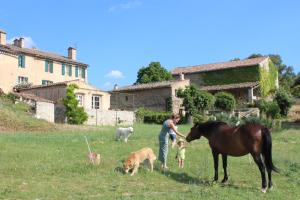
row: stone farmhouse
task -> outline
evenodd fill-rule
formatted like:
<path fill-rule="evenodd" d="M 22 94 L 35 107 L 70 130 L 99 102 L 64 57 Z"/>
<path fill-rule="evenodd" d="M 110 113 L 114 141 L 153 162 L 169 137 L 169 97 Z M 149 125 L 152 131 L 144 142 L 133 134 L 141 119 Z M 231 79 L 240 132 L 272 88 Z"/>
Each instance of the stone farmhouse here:
<path fill-rule="evenodd" d="M 113 91 L 111 91 L 111 99 L 110 97 L 111 104 L 111 108 L 117 109 L 128 110 L 135 110 L 141 107 L 155 111 L 171 111 L 177 113 L 183 108 L 181 108 L 182 100 L 176 97 L 176 92 L 179 88 L 183 89 L 190 84 L 190 81 L 182 79 L 183 80 L 177 80 L 158 82 L 143 84 L 132 85 L 119 88 L 116 85 Z"/>
<path fill-rule="evenodd" d="M 214 93 L 221 91 L 226 91 L 233 94 L 239 102 L 252 102 L 263 96 L 267 96 L 271 90 L 278 88 L 278 73 L 276 68 L 268 56 L 249 59 L 225 62 L 184 67 L 177 67 L 171 71 L 172 75 L 175 79 L 179 79 L 182 76 L 190 80 L 191 84 L 198 86 L 202 90 Z"/>

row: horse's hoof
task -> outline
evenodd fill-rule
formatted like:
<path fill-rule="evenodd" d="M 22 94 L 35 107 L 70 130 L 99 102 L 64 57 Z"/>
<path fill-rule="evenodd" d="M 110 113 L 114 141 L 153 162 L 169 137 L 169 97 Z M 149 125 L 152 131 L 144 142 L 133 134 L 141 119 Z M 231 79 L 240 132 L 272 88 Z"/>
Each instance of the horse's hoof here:
<path fill-rule="evenodd" d="M 273 190 L 273 186 L 272 186 L 268 188 L 270 189 L 268 190 L 272 191 Z"/>
<path fill-rule="evenodd" d="M 224 184 L 227 183 L 228 179 L 224 179 L 220 182 Z"/>
<path fill-rule="evenodd" d="M 261 192 L 262 191 L 264 193 L 268 192 L 267 191 L 267 188 L 262 188 Z"/>

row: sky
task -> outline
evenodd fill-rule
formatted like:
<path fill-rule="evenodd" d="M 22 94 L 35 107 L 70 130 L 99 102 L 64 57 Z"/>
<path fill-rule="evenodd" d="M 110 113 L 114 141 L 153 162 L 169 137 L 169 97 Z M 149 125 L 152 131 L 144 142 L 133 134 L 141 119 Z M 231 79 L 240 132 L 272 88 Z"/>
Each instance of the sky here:
<path fill-rule="evenodd" d="M 104 90 L 112 90 L 114 83 L 121 86 L 133 84 L 136 80 L 138 70 L 153 61 L 158 61 L 169 70 L 179 67 L 227 61 L 237 57 L 243 59 L 253 53 L 270 54 L 281 54 L 284 64 L 294 67 L 295 72 L 300 72 L 300 0 L 294 0 L 143 0 L 25 0 L 1 0 L 0 15 L 0 29 L 5 30 L 9 41 L 21 36 L 25 37 L 27 47 L 35 47 L 41 50 L 58 53 L 67 56 L 67 47 L 72 46 L 77 47 L 77 60 L 89 64 L 88 77 L 90 83 Z"/>

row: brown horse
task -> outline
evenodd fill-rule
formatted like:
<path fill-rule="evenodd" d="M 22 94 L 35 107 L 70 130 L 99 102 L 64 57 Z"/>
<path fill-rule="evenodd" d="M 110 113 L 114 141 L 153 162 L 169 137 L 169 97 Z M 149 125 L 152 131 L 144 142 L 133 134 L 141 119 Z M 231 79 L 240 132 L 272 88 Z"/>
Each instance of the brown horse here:
<path fill-rule="evenodd" d="M 209 141 L 209 144 L 212 150 L 214 161 L 214 171 L 215 169 L 214 181 L 218 181 L 218 160 L 219 154 L 221 154 L 223 163 L 224 174 L 224 178 L 221 183 L 225 183 L 228 179 L 227 170 L 227 155 L 236 157 L 243 156 L 249 153 L 251 154 L 260 171 L 261 175 L 262 183 L 262 192 L 266 193 L 267 187 L 267 183 L 266 179 L 265 170 L 267 170 L 268 176 L 268 186 L 270 190 L 272 187 L 272 179 L 271 175 L 272 171 L 278 172 L 277 168 L 273 165 L 272 160 L 272 143 L 270 131 L 265 127 L 261 125 L 250 123 L 236 127 L 232 127 L 227 124 L 223 122 L 213 121 L 209 121 L 201 124 L 197 124 L 191 128 L 190 132 L 186 138 L 187 142 L 191 142 L 193 140 L 198 139 L 202 136 L 206 137 Z"/>

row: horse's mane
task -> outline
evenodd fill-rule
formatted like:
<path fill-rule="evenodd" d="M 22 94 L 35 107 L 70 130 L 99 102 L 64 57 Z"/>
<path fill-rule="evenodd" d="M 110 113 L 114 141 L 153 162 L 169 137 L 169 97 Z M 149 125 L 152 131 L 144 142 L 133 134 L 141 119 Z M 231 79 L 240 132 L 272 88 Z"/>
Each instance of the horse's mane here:
<path fill-rule="evenodd" d="M 224 122 L 220 121 L 208 121 L 203 123 L 198 123 L 194 126 L 197 126 L 198 130 L 203 133 L 203 132 L 207 133 L 211 133 L 215 131 L 215 130 L 220 128 L 220 127 L 225 125 L 228 126 L 228 124 Z"/>

